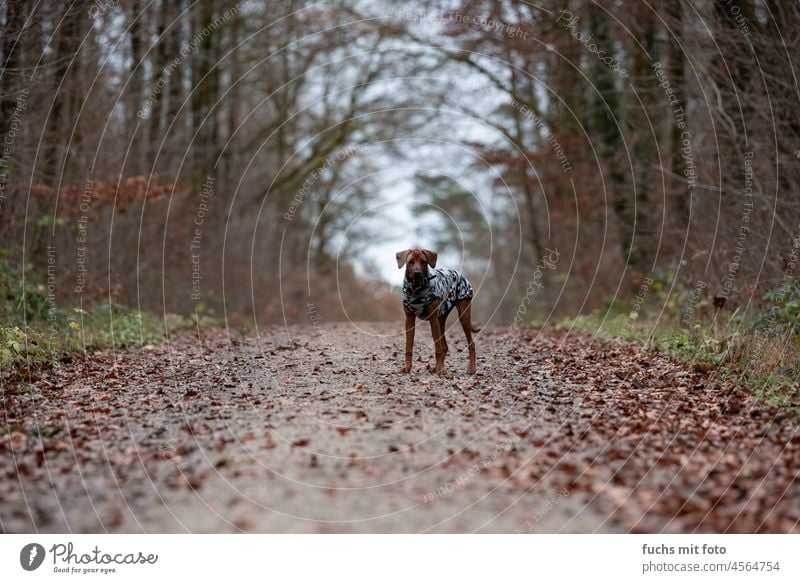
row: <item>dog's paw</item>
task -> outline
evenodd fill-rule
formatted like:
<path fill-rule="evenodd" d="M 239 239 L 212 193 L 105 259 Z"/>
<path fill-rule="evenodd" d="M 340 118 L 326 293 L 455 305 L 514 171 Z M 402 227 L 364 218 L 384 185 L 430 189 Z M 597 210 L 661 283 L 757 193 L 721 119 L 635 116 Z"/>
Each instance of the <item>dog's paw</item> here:
<path fill-rule="evenodd" d="M 468 374 L 472 375 L 476 374 L 477 370 L 476 369 L 476 365 L 472 364 L 469 364 L 467 370 Z"/>
<path fill-rule="evenodd" d="M 397 372 L 400 374 L 409 374 L 411 371 L 411 367 L 409 366 L 404 366 Z"/>

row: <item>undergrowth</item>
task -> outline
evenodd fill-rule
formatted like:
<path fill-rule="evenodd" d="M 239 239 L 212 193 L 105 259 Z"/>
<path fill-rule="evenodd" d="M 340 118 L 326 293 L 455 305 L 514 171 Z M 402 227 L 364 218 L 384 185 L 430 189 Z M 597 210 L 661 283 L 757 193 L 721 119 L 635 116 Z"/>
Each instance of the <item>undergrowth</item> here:
<path fill-rule="evenodd" d="M 146 345 L 164 340 L 171 334 L 191 328 L 220 325 L 211 312 L 201 308 L 197 318 L 173 314 L 158 315 L 133 309 L 115 302 L 101 302 L 86 308 L 56 306 L 48 295 L 46 285 L 30 277 L 24 284 L 10 268 L 5 250 L 0 249 L 0 298 L 3 302 L 0 311 L 0 374 L 9 381 L 21 376 L 29 377 L 37 372 L 79 356 L 110 348 L 126 348 Z"/>
<path fill-rule="evenodd" d="M 729 379 L 747 388 L 760 399 L 771 404 L 800 411 L 800 297 L 797 280 L 786 282 L 766 293 L 745 312 L 740 308 L 730 310 L 714 305 L 714 298 L 703 289 L 687 290 L 672 285 L 672 273 L 662 272 L 653 278 L 646 290 L 630 300 L 615 300 L 605 307 L 585 315 L 563 319 L 556 323 L 556 328 L 586 332 L 602 337 L 619 338 L 643 343 L 652 349 L 691 364 L 699 370 L 712 373 L 722 379 Z"/>

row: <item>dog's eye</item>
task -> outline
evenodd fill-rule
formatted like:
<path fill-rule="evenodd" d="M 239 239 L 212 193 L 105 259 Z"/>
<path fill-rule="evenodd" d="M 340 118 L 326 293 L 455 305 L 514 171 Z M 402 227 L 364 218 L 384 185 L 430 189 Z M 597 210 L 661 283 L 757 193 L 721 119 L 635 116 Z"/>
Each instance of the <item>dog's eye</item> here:
<path fill-rule="evenodd" d="M 422 263 L 423 265 L 427 265 L 428 263 L 427 261 L 423 260 Z"/>

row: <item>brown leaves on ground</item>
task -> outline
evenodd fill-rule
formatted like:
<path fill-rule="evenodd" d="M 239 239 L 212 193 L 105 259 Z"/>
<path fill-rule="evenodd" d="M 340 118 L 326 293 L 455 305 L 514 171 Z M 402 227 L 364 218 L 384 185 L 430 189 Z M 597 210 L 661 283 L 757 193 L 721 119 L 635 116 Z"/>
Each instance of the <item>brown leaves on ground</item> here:
<path fill-rule="evenodd" d="M 26 385 L 5 386 L 0 417 L 0 525 L 4 531 L 222 531 L 226 530 L 447 532 L 528 530 L 578 532 L 797 532 L 800 519 L 800 439 L 797 414 L 760 403 L 748 391 L 634 345 L 560 333 L 489 328 L 478 336 L 479 374 L 467 376 L 463 338 L 454 329 L 445 379 L 424 370 L 433 358 L 428 337 L 420 333 L 412 375 L 395 374 L 403 340 L 399 327 L 371 324 L 356 330 L 347 325 L 306 326 L 266 333 L 260 338 L 241 338 L 216 330 L 145 350 L 99 354 L 61 366 Z"/>
<path fill-rule="evenodd" d="M 581 494 L 630 531 L 795 532 L 800 516 L 800 438 L 797 413 L 760 404 L 747 390 L 716 379 L 713 373 L 691 372 L 687 367 L 654 354 L 638 346 L 583 337 L 551 336 L 527 336 L 528 344 L 553 356 L 544 366 L 566 382 L 578 382 L 577 390 L 570 395 L 576 415 L 566 420 L 543 449 L 557 452 L 574 462 L 569 464 L 567 489 Z"/>

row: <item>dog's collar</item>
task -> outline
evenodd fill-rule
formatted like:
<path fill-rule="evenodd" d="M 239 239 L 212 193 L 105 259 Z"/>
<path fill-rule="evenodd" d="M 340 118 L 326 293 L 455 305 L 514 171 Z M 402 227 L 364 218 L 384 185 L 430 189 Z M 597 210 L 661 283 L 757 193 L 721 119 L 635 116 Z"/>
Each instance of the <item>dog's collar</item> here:
<path fill-rule="evenodd" d="M 407 276 L 404 279 L 404 283 L 403 290 L 412 295 L 417 296 L 421 295 L 431 289 L 431 281 L 437 277 L 435 272 L 429 272 L 422 285 L 418 287 L 414 287 L 411 281 Z"/>

